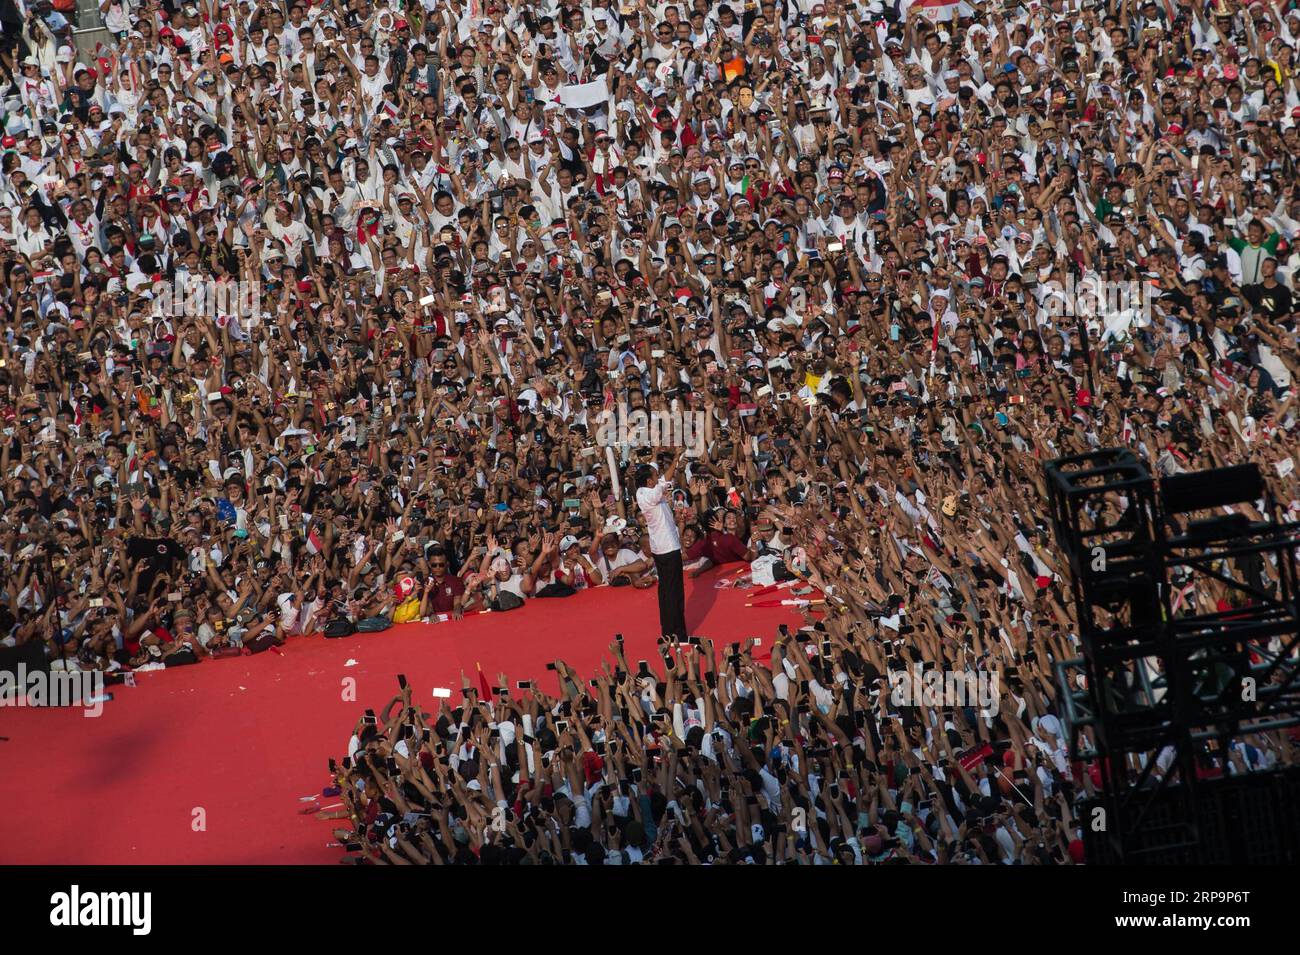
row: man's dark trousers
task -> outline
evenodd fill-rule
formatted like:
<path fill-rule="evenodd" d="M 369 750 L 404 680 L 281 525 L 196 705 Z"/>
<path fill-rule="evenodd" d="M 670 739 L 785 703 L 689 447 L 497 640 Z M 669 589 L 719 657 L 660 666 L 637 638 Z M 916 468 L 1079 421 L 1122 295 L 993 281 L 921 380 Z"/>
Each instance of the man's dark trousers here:
<path fill-rule="evenodd" d="M 663 554 L 653 554 L 658 576 L 658 595 L 661 624 L 661 631 L 664 636 L 674 636 L 683 640 L 689 635 L 686 628 L 684 600 L 683 563 L 680 549 Z"/>

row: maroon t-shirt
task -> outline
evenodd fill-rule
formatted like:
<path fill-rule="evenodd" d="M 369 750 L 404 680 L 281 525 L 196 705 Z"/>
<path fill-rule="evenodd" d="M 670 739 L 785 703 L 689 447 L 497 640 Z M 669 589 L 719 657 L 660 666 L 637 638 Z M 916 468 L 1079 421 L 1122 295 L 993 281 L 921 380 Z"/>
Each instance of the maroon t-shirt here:
<path fill-rule="evenodd" d="M 711 531 L 706 538 L 707 548 L 706 553 L 714 564 L 721 564 L 740 561 L 744 559 L 747 550 L 745 546 L 735 534 L 715 531 Z"/>
<path fill-rule="evenodd" d="M 463 594 L 465 590 L 464 582 L 456 575 L 446 574 L 434 592 L 429 608 L 431 612 L 440 613 L 451 612 L 454 608 L 455 598 Z"/>

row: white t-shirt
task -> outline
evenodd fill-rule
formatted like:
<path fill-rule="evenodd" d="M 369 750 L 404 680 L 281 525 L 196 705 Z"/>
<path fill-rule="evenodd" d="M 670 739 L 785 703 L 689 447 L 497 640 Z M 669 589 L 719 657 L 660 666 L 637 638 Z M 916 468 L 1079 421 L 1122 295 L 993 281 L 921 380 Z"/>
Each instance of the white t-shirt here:
<path fill-rule="evenodd" d="M 636 495 L 637 504 L 645 520 L 652 554 L 659 555 L 670 553 L 681 549 L 680 540 L 671 505 L 671 485 L 662 478 L 652 487 L 643 487 L 637 490 Z"/>
<path fill-rule="evenodd" d="M 525 599 L 526 595 L 523 590 L 523 576 L 515 571 L 506 581 L 495 581 L 496 586 L 498 593 L 505 592 L 511 593 L 521 599 Z"/>
<path fill-rule="evenodd" d="M 627 548 L 620 548 L 611 562 L 602 551 L 598 555 L 594 563 L 607 583 L 612 573 L 621 567 L 638 562 L 640 558 L 635 552 Z"/>
<path fill-rule="evenodd" d="M 266 222 L 267 230 L 271 236 L 283 243 L 286 261 L 291 265 L 296 267 L 299 263 L 303 246 L 310 237 L 305 225 L 299 221 L 294 221 L 286 225 L 282 225 L 273 218 Z"/>

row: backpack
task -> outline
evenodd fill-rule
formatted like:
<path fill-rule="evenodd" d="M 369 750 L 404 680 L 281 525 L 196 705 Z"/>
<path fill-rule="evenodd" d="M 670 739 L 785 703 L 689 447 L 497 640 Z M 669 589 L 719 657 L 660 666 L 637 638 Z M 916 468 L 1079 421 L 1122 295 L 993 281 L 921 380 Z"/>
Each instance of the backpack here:
<path fill-rule="evenodd" d="M 251 655 L 267 651 L 276 645 L 276 643 L 274 631 L 264 631 L 244 645 Z"/>
<path fill-rule="evenodd" d="M 553 582 L 545 586 L 538 591 L 534 596 L 541 597 L 567 597 L 576 594 L 576 589 L 569 585 L 559 582 Z"/>
<path fill-rule="evenodd" d="M 387 617 L 381 616 L 372 616 L 358 621 L 355 628 L 357 632 L 381 632 L 391 627 L 392 623 Z"/>
<path fill-rule="evenodd" d="M 501 612 L 512 610 L 523 606 L 524 602 L 517 594 L 509 591 L 500 591 L 494 600 L 491 601 L 490 608 L 492 611 Z"/>
<path fill-rule="evenodd" d="M 163 663 L 165 667 L 170 668 L 186 665 L 190 665 L 198 663 L 198 659 L 194 651 L 187 646 L 177 650 L 165 659 Z"/>
<path fill-rule="evenodd" d="M 350 619 L 343 617 L 336 617 L 328 622 L 323 631 L 323 636 L 327 638 L 338 638 L 350 636 L 356 632 L 356 628 Z"/>

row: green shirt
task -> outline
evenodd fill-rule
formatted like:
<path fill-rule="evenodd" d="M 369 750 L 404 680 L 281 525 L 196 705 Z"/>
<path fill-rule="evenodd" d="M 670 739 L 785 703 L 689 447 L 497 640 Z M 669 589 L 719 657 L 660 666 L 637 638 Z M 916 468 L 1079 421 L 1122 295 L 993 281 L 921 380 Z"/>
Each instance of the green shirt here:
<path fill-rule="evenodd" d="M 1230 248 L 1237 252 L 1241 261 L 1241 279 L 1242 285 L 1258 284 L 1262 279 L 1262 264 L 1264 260 L 1275 255 L 1281 236 L 1275 232 L 1268 235 L 1261 244 L 1255 245 L 1240 237 L 1230 237 L 1227 241 Z"/>

